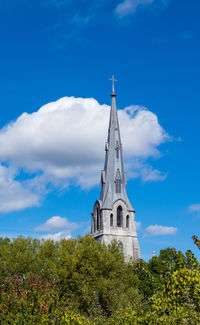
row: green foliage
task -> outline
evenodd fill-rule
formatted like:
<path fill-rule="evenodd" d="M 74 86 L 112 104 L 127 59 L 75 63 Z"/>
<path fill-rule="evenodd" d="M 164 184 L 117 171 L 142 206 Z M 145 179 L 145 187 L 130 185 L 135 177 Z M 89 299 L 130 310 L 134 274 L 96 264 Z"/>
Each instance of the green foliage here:
<path fill-rule="evenodd" d="M 186 268 L 181 268 L 183 269 L 177 270 L 172 274 L 169 274 L 166 282 L 162 289 L 152 296 L 149 302 L 150 309 L 146 311 L 140 306 L 142 308 L 134 308 L 132 307 L 120 312 L 109 320 L 107 324 L 112 325 L 131 325 L 139 324 L 158 325 L 171 324 L 175 325 L 180 324 L 196 325 L 200 324 L 200 272 L 194 270 L 190 270 Z"/>
<path fill-rule="evenodd" d="M 94 240 L 91 235 L 83 237 L 55 242 L 51 240 L 42 241 L 34 239 L 19 237 L 13 240 L 0 238 L 0 324 L 47 324 L 98 325 L 165 324 L 200 324 L 200 264 L 192 252 L 188 250 L 185 254 L 172 248 L 168 248 L 160 251 L 160 255 L 151 259 L 148 263 L 142 260 L 126 262 L 115 241 L 108 247 Z M 199 247 L 199 239 L 194 237 L 195 244 Z"/>
<path fill-rule="evenodd" d="M 173 273 L 174 271 L 183 267 L 186 265 L 186 258 L 184 254 L 180 251 L 177 252 L 174 248 L 168 248 L 160 251 L 160 254 L 157 258 L 156 256 L 151 259 L 148 264 L 148 267 L 151 272 L 152 273 L 160 278 L 160 275 L 165 276 L 170 273 Z"/>
<path fill-rule="evenodd" d="M 12 241 L 5 239 L 0 239 L 0 288 L 1 292 L 0 305 L 0 316 L 3 320 L 7 319 L 8 323 L 13 323 L 15 319 L 19 325 L 23 318 L 28 323 L 36 324 L 55 319 L 60 319 L 66 310 L 73 310 L 82 314 L 89 318 L 108 317 L 125 307 L 136 303 L 141 299 L 137 289 L 138 277 L 132 272 L 132 268 L 125 261 L 115 242 L 108 247 L 96 241 L 90 235 L 76 239 L 62 240 L 58 243 L 51 240 L 43 241 L 28 239 L 20 237 Z"/>
<path fill-rule="evenodd" d="M 200 324 L 200 272 L 196 270 L 191 270 L 184 267 L 176 271 L 171 275 L 169 277 L 162 289 L 151 298 L 152 302 L 152 307 L 154 318 L 155 324 L 159 324 L 164 323 L 168 321 L 171 324 Z"/>
<path fill-rule="evenodd" d="M 0 309 L 1 321 L 6 324 L 35 324 L 44 323 L 52 318 L 51 311 L 54 305 L 54 301 L 58 299 L 58 295 L 55 287 L 53 287 L 51 282 L 42 278 L 35 274 L 29 274 L 31 275 L 21 277 L 20 275 L 6 278 L 4 283 L 1 286 L 1 300 Z"/>
<path fill-rule="evenodd" d="M 193 239 L 196 246 L 200 249 L 200 241 L 197 236 L 192 236 L 192 240 Z"/>
<path fill-rule="evenodd" d="M 71 325 L 94 325 L 94 322 L 93 322 L 89 320 L 85 317 L 71 311 L 67 311 L 62 318 L 61 321 L 62 324 Z"/>

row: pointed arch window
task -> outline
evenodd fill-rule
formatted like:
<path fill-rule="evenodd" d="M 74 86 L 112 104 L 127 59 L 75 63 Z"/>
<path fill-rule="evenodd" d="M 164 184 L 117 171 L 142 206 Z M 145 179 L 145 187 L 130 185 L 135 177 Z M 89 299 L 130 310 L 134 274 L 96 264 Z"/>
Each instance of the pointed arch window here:
<path fill-rule="evenodd" d="M 128 214 L 126 217 L 126 228 L 129 228 L 129 219 L 130 219 Z"/>
<path fill-rule="evenodd" d="M 119 159 L 119 143 L 120 142 L 116 141 L 116 148 L 115 146 L 116 154 L 116 158 Z"/>
<path fill-rule="evenodd" d="M 123 210 L 121 206 L 118 206 L 117 211 L 117 225 L 118 227 L 122 227 L 123 223 Z"/>
<path fill-rule="evenodd" d="M 116 193 L 121 193 L 121 183 L 122 185 L 121 177 L 119 169 L 117 171 L 115 183 L 116 187 Z"/>
<path fill-rule="evenodd" d="M 116 193 L 121 193 L 121 181 L 122 180 L 118 179 L 116 181 Z"/>
<path fill-rule="evenodd" d="M 95 216 L 93 212 L 92 213 L 93 228 L 93 232 L 95 233 L 96 231 L 96 227 Z"/>
<path fill-rule="evenodd" d="M 110 227 L 113 227 L 113 214 L 110 214 Z"/>
<path fill-rule="evenodd" d="M 99 232 L 100 228 L 100 211 L 98 206 L 97 208 L 97 229 Z"/>
<path fill-rule="evenodd" d="M 100 211 L 100 228 L 102 231 L 103 227 L 103 222 L 102 213 Z"/>

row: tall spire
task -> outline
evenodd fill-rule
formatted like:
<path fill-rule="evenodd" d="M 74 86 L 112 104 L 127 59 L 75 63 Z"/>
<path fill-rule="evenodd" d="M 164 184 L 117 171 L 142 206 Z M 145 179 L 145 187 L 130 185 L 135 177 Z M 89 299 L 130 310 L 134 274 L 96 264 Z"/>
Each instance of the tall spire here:
<path fill-rule="evenodd" d="M 105 147 L 105 160 L 104 169 L 101 174 L 101 191 L 99 200 L 96 200 L 92 213 L 92 219 L 91 232 L 95 239 L 108 245 L 111 245 L 112 240 L 116 240 L 125 257 L 125 260 L 129 260 L 130 257 L 138 259 L 140 255 L 140 249 L 137 237 L 135 222 L 135 212 L 127 196 L 126 189 L 126 176 L 124 170 L 121 140 L 116 103 L 116 96 L 114 87 L 116 79 L 112 75 L 112 87 L 111 102 L 110 117 L 107 141 Z"/>
<path fill-rule="evenodd" d="M 127 196 L 126 189 L 126 176 L 124 170 L 121 139 L 118 118 L 116 103 L 116 96 L 114 87 L 115 79 L 112 75 L 112 87 L 111 102 L 110 117 L 108 133 L 108 136 L 105 148 L 105 163 L 101 178 L 101 190 L 100 199 L 102 202 L 102 209 L 108 209 L 112 211 L 113 205 L 116 201 L 120 199 L 124 202 L 126 206 L 128 211 L 134 211 L 134 210 Z"/>

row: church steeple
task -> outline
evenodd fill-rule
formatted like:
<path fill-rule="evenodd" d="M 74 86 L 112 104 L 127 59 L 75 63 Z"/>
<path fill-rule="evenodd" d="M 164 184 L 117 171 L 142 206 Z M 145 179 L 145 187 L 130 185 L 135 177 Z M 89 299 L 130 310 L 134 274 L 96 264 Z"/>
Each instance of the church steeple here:
<path fill-rule="evenodd" d="M 105 147 L 105 160 L 104 169 L 101 173 L 101 190 L 99 199 L 95 203 L 92 214 L 92 223 L 91 232 L 95 239 L 109 245 L 113 240 L 117 240 L 120 248 L 123 252 L 127 261 L 131 256 L 135 259 L 139 258 L 140 254 L 140 250 L 135 225 L 135 212 L 128 198 L 126 190 L 126 177 L 124 169 L 122 147 L 116 103 L 116 96 L 114 86 L 115 80 L 113 75 L 112 77 L 112 83 L 111 106 L 107 141 Z"/>
<path fill-rule="evenodd" d="M 120 199 L 126 204 L 128 211 L 134 211 L 132 206 L 128 199 L 126 191 L 126 175 L 124 171 L 123 159 L 122 148 L 118 118 L 116 103 L 116 96 L 114 88 L 114 82 L 115 80 L 113 75 L 112 79 L 112 87 L 111 102 L 110 117 L 107 141 L 105 147 L 106 154 L 105 155 L 105 159 L 104 170 L 102 171 L 101 184 L 101 190 L 100 199 L 102 202 L 102 209 L 112 209 L 114 202 Z"/>

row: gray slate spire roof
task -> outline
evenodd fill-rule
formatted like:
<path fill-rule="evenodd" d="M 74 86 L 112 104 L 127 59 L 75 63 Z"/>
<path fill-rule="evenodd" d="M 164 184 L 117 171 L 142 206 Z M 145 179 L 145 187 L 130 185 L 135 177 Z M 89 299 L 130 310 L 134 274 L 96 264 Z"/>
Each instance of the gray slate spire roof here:
<path fill-rule="evenodd" d="M 134 210 L 127 196 L 126 189 L 126 176 L 124 170 L 121 139 L 118 118 L 116 103 L 116 95 L 114 89 L 114 77 L 112 78 L 113 84 L 111 99 L 110 122 L 109 121 L 108 138 L 105 147 L 106 154 L 105 155 L 105 162 L 104 169 L 101 175 L 101 191 L 99 200 L 101 201 L 101 209 L 108 209 L 112 210 L 113 205 L 117 200 L 121 199 L 126 204 L 128 211 L 134 211 Z"/>

